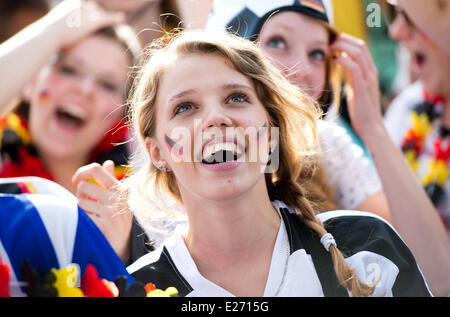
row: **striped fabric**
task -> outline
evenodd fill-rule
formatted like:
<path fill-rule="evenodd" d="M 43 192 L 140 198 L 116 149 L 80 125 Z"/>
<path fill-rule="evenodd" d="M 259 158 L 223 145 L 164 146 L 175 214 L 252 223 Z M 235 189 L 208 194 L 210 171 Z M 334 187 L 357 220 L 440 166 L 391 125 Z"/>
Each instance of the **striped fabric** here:
<path fill-rule="evenodd" d="M 11 268 L 11 285 L 10 290 L 11 296 L 23 296 L 24 294 L 18 283 L 20 279 L 20 265 L 27 259 L 35 270 L 45 270 L 64 267 L 72 263 L 79 264 L 81 277 L 89 263 L 94 265 L 98 271 L 100 277 L 112 281 L 119 276 L 125 276 L 131 284 L 132 280 L 120 258 L 116 254 L 101 232 L 83 210 L 78 207 L 74 196 L 58 185 L 50 181 L 33 177 L 35 178 L 24 178 L 4 179 L 0 180 L 0 210 L 0 253 L 2 262 L 7 263 Z M 34 188 L 34 193 L 5 193 L 5 191 L 23 187 L 25 183 L 27 188 Z"/>
<path fill-rule="evenodd" d="M 353 268 L 361 281 L 370 284 L 377 282 L 373 296 L 420 297 L 428 297 L 432 295 L 422 274 L 409 249 L 391 226 L 378 216 L 365 212 L 338 210 L 319 214 L 318 216 L 335 239 L 339 249 L 343 251 L 346 257 L 345 261 Z M 272 203 L 281 216 L 281 223 L 273 251 L 271 263 L 263 296 L 268 297 L 276 296 L 287 297 L 344 297 L 352 294 L 340 285 L 335 273 L 330 253 L 325 250 L 318 237 L 300 219 L 294 210 L 278 200 Z M 182 237 L 184 229 L 179 228 L 156 250 L 142 257 L 127 268 L 136 280 L 142 283 L 152 282 L 162 288 L 175 286 L 179 292 L 179 296 L 194 297 L 235 296 L 232 293 L 204 277 L 199 271 Z M 253 270 L 249 266 L 247 270 Z"/>
<path fill-rule="evenodd" d="M 324 14 L 326 14 L 325 8 L 321 0 L 299 0 L 300 4 L 304 6 L 320 12 Z"/>

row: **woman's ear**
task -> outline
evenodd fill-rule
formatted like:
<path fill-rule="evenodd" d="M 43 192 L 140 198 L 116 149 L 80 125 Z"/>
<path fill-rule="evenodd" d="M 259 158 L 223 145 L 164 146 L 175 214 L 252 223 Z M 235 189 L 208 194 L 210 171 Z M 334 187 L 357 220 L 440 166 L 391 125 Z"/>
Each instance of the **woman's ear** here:
<path fill-rule="evenodd" d="M 162 156 L 162 155 L 158 142 L 154 138 L 148 137 L 144 139 L 145 143 L 145 147 L 150 158 L 150 160 L 154 166 L 163 171 L 167 171 L 169 167 L 167 163 Z"/>

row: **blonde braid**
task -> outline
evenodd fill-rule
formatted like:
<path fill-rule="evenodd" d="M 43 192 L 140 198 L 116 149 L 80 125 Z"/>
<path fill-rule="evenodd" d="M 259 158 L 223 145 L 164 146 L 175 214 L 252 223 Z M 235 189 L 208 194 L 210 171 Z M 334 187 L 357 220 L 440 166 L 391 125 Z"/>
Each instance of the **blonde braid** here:
<path fill-rule="evenodd" d="M 328 233 L 324 225 L 320 219 L 316 217 L 315 213 L 309 201 L 305 196 L 302 186 L 296 182 L 283 180 L 279 180 L 270 188 L 275 197 L 272 198 L 278 199 L 295 208 L 299 217 L 300 217 L 307 226 L 317 233 L 318 237 L 321 238 Z M 374 293 L 375 285 L 368 285 L 360 282 L 354 270 L 349 266 L 340 250 L 335 245 L 330 245 L 329 250 L 332 259 L 335 272 L 339 282 L 342 286 L 351 291 L 352 296 L 359 297 L 369 296 Z"/>

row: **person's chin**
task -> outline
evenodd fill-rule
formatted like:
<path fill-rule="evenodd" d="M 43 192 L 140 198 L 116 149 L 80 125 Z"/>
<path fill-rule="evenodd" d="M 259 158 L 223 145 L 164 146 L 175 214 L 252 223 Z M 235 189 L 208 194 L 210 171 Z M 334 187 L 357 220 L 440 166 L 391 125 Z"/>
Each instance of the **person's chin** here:
<path fill-rule="evenodd" d="M 439 96 L 443 94 L 443 92 L 441 91 L 436 83 L 428 78 L 424 78 L 424 76 L 421 76 L 419 79 L 422 85 L 424 90 L 429 94 L 433 96 Z"/>
<path fill-rule="evenodd" d="M 249 190 L 245 187 L 249 187 L 236 179 L 225 179 L 223 180 L 217 180 L 209 184 L 205 189 L 202 196 L 207 200 L 211 202 L 220 203 L 228 203 L 236 199 L 241 196 Z"/>
<path fill-rule="evenodd" d="M 39 146 L 39 151 L 43 154 L 48 158 L 50 158 L 55 161 L 64 161 L 73 160 L 81 156 L 86 150 L 87 146 L 81 145 L 80 146 L 76 144 L 65 142 L 60 139 L 48 139 L 49 142 L 41 143 Z"/>

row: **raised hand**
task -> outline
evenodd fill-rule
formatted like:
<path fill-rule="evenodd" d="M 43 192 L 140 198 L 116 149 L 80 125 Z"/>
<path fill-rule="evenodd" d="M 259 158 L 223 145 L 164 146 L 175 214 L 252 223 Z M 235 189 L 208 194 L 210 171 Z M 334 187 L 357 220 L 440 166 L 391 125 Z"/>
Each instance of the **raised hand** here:
<path fill-rule="evenodd" d="M 343 67 L 346 79 L 352 88 L 348 95 L 348 108 L 352 126 L 356 133 L 364 140 L 367 134 L 370 134 L 372 129 L 383 124 L 381 110 L 378 71 L 374 64 L 369 51 L 364 41 L 358 39 L 346 34 L 341 34 L 331 46 L 331 48 L 334 52 L 332 59 Z"/>
<path fill-rule="evenodd" d="M 107 11 L 95 1 L 91 0 L 87 1 L 79 0 L 64 0 L 50 11 L 43 19 L 43 24 L 47 26 L 56 37 L 58 44 L 62 47 L 66 46 L 103 27 L 117 24 L 125 22 L 125 15 L 120 12 Z"/>
<path fill-rule="evenodd" d="M 119 0 L 96 0 L 98 3 L 108 10 L 115 11 L 121 11 L 127 14 L 133 13 L 141 8 L 146 4 L 150 2 L 155 3 L 157 3 L 161 0 L 125 0 L 127 1 Z"/>
<path fill-rule="evenodd" d="M 128 206 L 127 200 L 128 196 L 126 190 L 122 187 L 120 182 L 114 177 L 114 163 L 111 161 L 107 161 L 102 165 L 94 163 L 79 168 L 72 178 L 72 182 L 77 185 L 77 191 L 76 195 L 79 201 L 79 205 L 91 218 L 103 233 L 111 245 L 124 262 L 127 263 L 130 255 L 130 238 L 133 216 L 131 211 Z"/>

